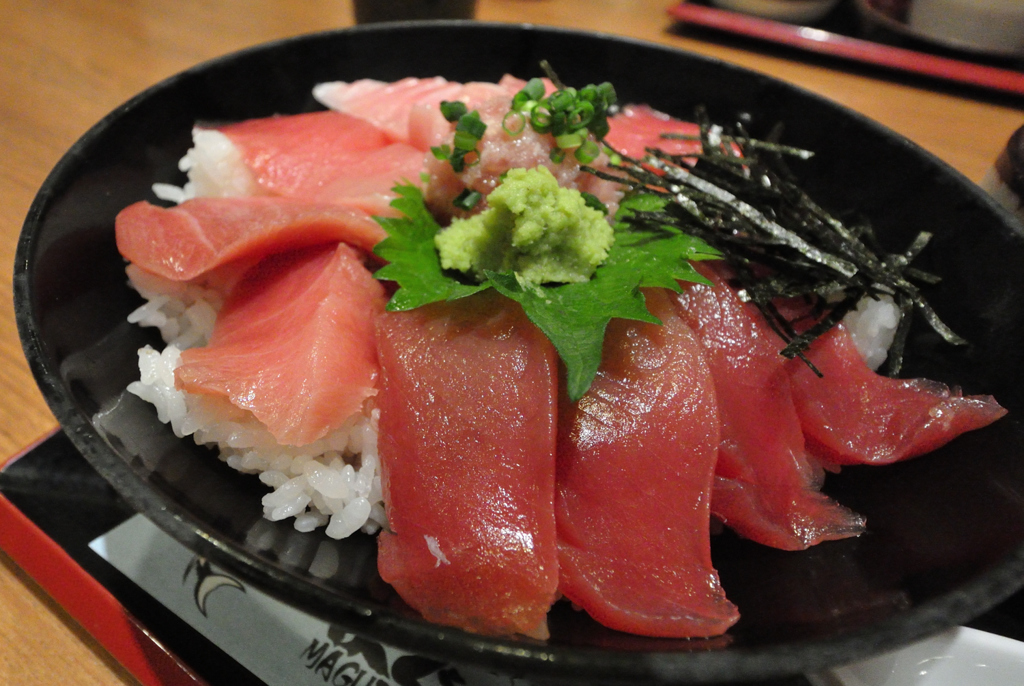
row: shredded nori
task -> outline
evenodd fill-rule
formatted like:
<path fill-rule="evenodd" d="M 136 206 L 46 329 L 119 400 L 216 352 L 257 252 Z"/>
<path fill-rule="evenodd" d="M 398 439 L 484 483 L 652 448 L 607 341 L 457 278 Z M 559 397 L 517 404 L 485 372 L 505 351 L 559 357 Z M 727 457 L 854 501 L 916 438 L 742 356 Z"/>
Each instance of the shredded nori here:
<path fill-rule="evenodd" d="M 755 305 L 786 345 L 780 352 L 788 358 L 799 357 L 817 372 L 804 354 L 812 341 L 832 328 L 865 297 L 891 296 L 902 314 L 886 363 L 886 373 L 895 377 L 900 370 L 912 312 L 917 309 L 929 325 L 949 343 L 959 345 L 966 343 L 943 323 L 921 294 L 918 286 L 936 284 L 940 278 L 909 265 L 932 237 L 921 231 L 903 253 L 887 253 L 877 240 L 869 223 L 860 222 L 847 225 L 820 207 L 800 186 L 784 160 L 786 156 L 808 159 L 814 153 L 777 143 L 783 129 L 778 125 L 765 140 L 753 140 L 739 123 L 730 131 L 711 125 L 704 110 L 697 111 L 702 151 L 679 157 L 651 147 L 642 161 L 615 152 L 612 167 L 618 174 L 587 168 L 594 174 L 623 184 L 637 192 L 661 192 L 672 199 L 659 211 L 636 211 L 628 221 L 647 229 L 665 227 L 698 237 L 719 251 L 734 273 L 741 297 Z M 801 322 L 787 319 L 774 303 L 779 298 L 803 298 L 811 307 L 811 326 L 801 331 Z"/>

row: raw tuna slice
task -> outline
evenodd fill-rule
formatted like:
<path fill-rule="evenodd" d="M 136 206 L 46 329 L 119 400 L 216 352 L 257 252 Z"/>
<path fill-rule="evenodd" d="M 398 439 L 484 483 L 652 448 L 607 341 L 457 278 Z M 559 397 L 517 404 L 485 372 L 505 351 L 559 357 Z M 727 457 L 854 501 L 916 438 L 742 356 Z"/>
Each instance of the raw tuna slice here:
<path fill-rule="evenodd" d="M 824 461 L 839 465 L 860 464 L 886 464 L 932 451 L 964 432 L 983 427 L 1002 417 L 1007 412 L 990 396 L 962 396 L 958 389 L 953 390 L 940 383 L 923 379 L 892 379 L 873 372 L 861 358 L 845 327 L 839 325 L 812 345 L 808 357 L 824 375 L 821 379 L 797 359 L 789 364 L 796 406 L 809 449 Z"/>
<path fill-rule="evenodd" d="M 516 305 L 489 292 L 465 299 L 382 316 L 378 321 L 377 334 L 382 371 L 381 390 L 375 402 L 380 409 L 379 440 L 384 496 L 390 528 L 379 535 L 378 567 L 382 578 L 393 586 L 404 600 L 430 621 L 491 635 L 546 635 L 546 613 L 557 595 L 558 567 L 554 516 L 556 359 L 553 348 Z"/>
<path fill-rule="evenodd" d="M 725 596 L 711 562 L 709 534 L 709 496 L 719 440 L 719 427 L 713 382 L 693 331 L 681 320 L 663 291 L 646 292 L 648 305 L 664 326 L 614 319 L 609 326 L 601 368 L 589 391 L 574 405 L 564 399 L 559 419 L 558 463 L 556 501 L 562 593 L 605 626 L 630 633 L 667 637 L 702 637 L 723 634 L 738 618 L 738 612 Z"/>
<path fill-rule="evenodd" d="M 163 208 L 144 202 L 134 203 L 120 212 L 115 223 L 117 246 L 122 256 L 145 270 L 176 281 L 193 279 L 234 260 L 260 258 L 274 252 L 316 244 L 344 242 L 367 251 L 386 236 L 382 228 L 365 212 L 344 206 L 268 197 L 245 197 L 241 198 L 196 198 L 171 208 Z"/>
<path fill-rule="evenodd" d="M 410 109 L 416 104 L 431 103 L 436 106 L 443 100 L 453 100 L 461 88 L 461 84 L 448 81 L 441 77 L 424 78 L 408 77 L 392 83 L 369 79 L 363 79 L 351 82 L 330 82 L 318 84 L 313 90 L 314 97 L 323 105 L 333 110 L 362 118 L 386 132 L 393 141 L 408 142 L 408 125 Z"/>
<path fill-rule="evenodd" d="M 233 405 L 252 412 L 281 444 L 302 446 L 321 438 L 362 409 L 364 399 L 375 394 L 378 371 L 373 324 L 387 302 L 382 286 L 363 265 L 357 252 L 343 244 L 335 246 L 320 246 L 272 255 L 250 270 L 220 310 L 209 345 L 185 350 L 175 374 L 177 387 L 189 392 L 227 397 Z"/>
<path fill-rule="evenodd" d="M 509 95 L 515 95 L 527 85 L 528 81 L 506 73 L 501 78 L 498 83 Z M 541 79 L 545 86 L 545 95 L 549 95 L 554 92 L 556 88 L 549 78 L 545 77 Z"/>
<path fill-rule="evenodd" d="M 463 101 L 471 109 L 496 96 L 512 97 L 503 85 L 490 83 L 474 82 L 464 84 L 448 81 L 440 77 L 426 78 L 410 77 L 391 83 L 367 79 L 350 82 L 331 82 L 319 84 L 313 90 L 314 97 L 322 104 L 334 110 L 363 118 L 387 132 L 394 141 L 407 143 L 425 152 L 450 130 L 451 126 L 439 112 L 440 101 Z"/>
<path fill-rule="evenodd" d="M 404 181 L 417 182 L 425 160 L 422 152 L 404 143 L 393 143 L 384 132 L 363 119 L 332 111 L 256 119 L 218 128 L 241 152 L 245 164 L 251 171 L 257 184 L 265 193 L 322 202 L 349 202 L 369 208 L 372 213 L 388 212 L 394 184 Z"/>
<path fill-rule="evenodd" d="M 707 355 L 719 403 L 722 434 L 711 505 L 712 513 L 741 536 L 780 549 L 799 550 L 823 541 L 858 535 L 864 531 L 864 519 L 818 492 L 825 476 L 821 464 L 807 454 L 793 398 L 785 359 L 779 353 L 781 342 L 752 305 L 742 303 L 735 292 L 713 271 L 703 266 L 701 271 L 715 283 L 714 288 L 696 284 L 674 298 L 687 322 L 693 327 Z"/>
<path fill-rule="evenodd" d="M 685 155 L 701 152 L 701 144 L 699 140 L 666 139 L 661 137 L 662 132 L 695 136 L 699 134 L 699 128 L 697 124 L 676 119 L 644 105 L 628 105 L 609 121 L 610 130 L 605 140 L 617 151 L 633 158 L 643 158 L 646 147 L 657 147 L 670 154 Z"/>

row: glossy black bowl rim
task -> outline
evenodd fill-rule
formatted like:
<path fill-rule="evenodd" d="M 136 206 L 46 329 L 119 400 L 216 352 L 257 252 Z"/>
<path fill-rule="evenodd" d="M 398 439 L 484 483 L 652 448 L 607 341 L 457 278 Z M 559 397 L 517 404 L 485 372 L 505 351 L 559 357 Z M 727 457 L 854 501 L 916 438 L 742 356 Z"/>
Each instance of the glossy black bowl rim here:
<path fill-rule="evenodd" d="M 89 418 L 78 409 L 63 388 L 59 372 L 49 365 L 33 317 L 28 268 L 36 246 L 34 230 L 64 180 L 65 172 L 82 159 L 85 149 L 111 126 L 154 93 L 172 88 L 180 81 L 223 62 L 242 59 L 248 54 L 312 39 L 359 33 L 369 34 L 427 27 L 479 26 L 487 29 L 586 37 L 642 46 L 670 53 L 686 52 L 672 47 L 609 34 L 533 25 L 454 21 L 377 24 L 301 35 L 260 44 L 200 63 L 151 86 L 110 112 L 77 140 L 48 175 L 30 207 L 16 249 L 13 290 L 16 319 L 26 357 L 45 400 L 75 447 L 127 502 L 178 541 L 282 599 L 362 635 L 411 652 L 454 663 L 474 664 L 515 674 L 578 682 L 627 683 L 712 683 L 766 679 L 820 670 L 897 648 L 968 620 L 996 605 L 1024 585 L 1024 543 L 983 575 L 953 591 L 868 627 L 824 639 L 754 649 L 736 648 L 706 652 L 629 652 L 580 647 L 554 646 L 486 637 L 374 609 L 312 587 L 303 589 L 303 581 L 270 564 L 249 556 L 244 550 L 207 532 L 186 510 L 156 494 L 97 433 Z M 846 114 L 886 137 L 912 149 L 930 165 L 964 182 L 983 204 L 1008 217 L 1001 207 L 951 167 L 920 147 L 858 113 L 846 110 Z M 748 73 L 746 69 L 698 54 L 689 56 L 722 69 Z M 797 86 L 784 85 L 805 97 L 836 104 Z"/>

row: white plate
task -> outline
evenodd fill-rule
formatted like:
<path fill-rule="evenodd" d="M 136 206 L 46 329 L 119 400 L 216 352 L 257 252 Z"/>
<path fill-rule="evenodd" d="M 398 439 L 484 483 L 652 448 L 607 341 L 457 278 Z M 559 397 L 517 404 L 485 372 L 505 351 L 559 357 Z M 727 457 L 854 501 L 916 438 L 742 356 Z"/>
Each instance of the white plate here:
<path fill-rule="evenodd" d="M 946 47 L 982 55 L 1011 58 L 1024 57 L 1024 0 L 927 0 L 912 4 L 906 21 L 895 18 L 874 7 L 868 0 L 855 0 L 856 7 L 866 20 L 894 32 Z"/>
<path fill-rule="evenodd" d="M 964 627 L 958 627 L 906 648 L 822 673 L 808 676 L 813 686 L 1010 686 L 1024 683 L 1024 643 L 997 635 Z"/>

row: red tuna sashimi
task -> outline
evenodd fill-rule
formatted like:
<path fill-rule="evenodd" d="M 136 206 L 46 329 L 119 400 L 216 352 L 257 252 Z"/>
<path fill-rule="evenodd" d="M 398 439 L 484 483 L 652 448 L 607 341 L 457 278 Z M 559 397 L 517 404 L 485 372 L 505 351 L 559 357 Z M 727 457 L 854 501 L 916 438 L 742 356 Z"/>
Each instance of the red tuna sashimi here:
<path fill-rule="evenodd" d="M 609 121 L 609 132 L 605 139 L 610 146 L 617 151 L 633 158 L 643 158 L 646 147 L 656 147 L 670 154 L 685 155 L 701 152 L 701 144 L 699 140 L 666 139 L 660 136 L 664 133 L 698 136 L 700 130 L 697 124 L 678 120 L 644 105 L 628 105 Z"/>
<path fill-rule="evenodd" d="M 559 529 L 560 591 L 605 626 L 630 633 L 668 637 L 702 637 L 723 634 L 738 618 L 738 612 L 725 596 L 711 562 L 709 532 L 709 497 L 719 441 L 719 425 L 713 384 L 697 340 L 662 291 L 647 291 L 647 304 L 664 325 L 618 320 L 610 322 L 601 368 L 589 391 L 574 405 L 564 400 L 559 422 L 556 518 Z"/>
<path fill-rule="evenodd" d="M 344 206 L 268 197 L 243 197 L 239 198 L 196 198 L 171 208 L 163 208 L 144 202 L 136 203 L 119 212 L 115 223 L 117 247 L 123 257 L 146 270 L 176 281 L 191 280 L 229 262 L 243 258 L 258 259 L 271 253 L 321 243 L 334 243 L 341 241 L 367 251 L 386 236 L 382 228 L 365 212 Z"/>
<path fill-rule="evenodd" d="M 431 305 L 403 313 L 387 313 L 378 320 L 377 333 L 381 368 L 379 439 L 384 494 L 390 531 L 380 533 L 378 563 L 381 577 L 428 620 L 484 634 L 545 634 L 547 611 L 557 595 L 558 569 L 554 514 L 556 358 L 551 344 L 526 318 L 519 306 L 489 292 L 450 303 Z"/>
<path fill-rule="evenodd" d="M 938 382 L 922 379 L 894 379 L 877 374 L 864 363 L 845 327 L 841 324 L 813 343 L 807 356 L 824 375 L 820 378 L 798 359 L 789 363 L 794 398 L 808 446 L 814 455 L 827 462 L 840 465 L 859 464 L 885 464 L 920 455 L 938 448 L 962 433 L 986 426 L 1007 413 L 991 396 L 966 396 Z"/>
<path fill-rule="evenodd" d="M 351 82 L 330 82 L 317 85 L 313 93 L 318 101 L 334 110 L 363 118 L 387 132 L 393 140 L 409 144 L 423 151 L 436 144 L 451 127 L 439 111 L 440 101 L 462 101 L 471 109 L 496 96 L 512 96 L 504 86 L 492 83 L 472 82 L 464 84 L 448 81 L 442 77 L 424 78 L 410 77 L 391 83 L 368 79 Z"/>
<path fill-rule="evenodd" d="M 266 426 L 280 444 L 304 445 L 323 437 L 362 409 L 364 399 L 375 394 L 378 370 L 373 324 L 387 300 L 382 285 L 364 267 L 357 252 L 344 244 L 333 246 L 319 246 L 270 256 L 251 269 L 226 301 L 218 315 L 209 345 L 185 350 L 175 374 L 177 387 L 189 392 L 226 397 L 235 406 L 249 411 Z"/>
<path fill-rule="evenodd" d="M 256 182 L 266 193 L 322 202 L 349 202 L 376 214 L 390 212 L 389 203 L 395 197 L 391 191 L 395 184 L 404 180 L 416 182 L 424 162 L 423 152 L 403 143 L 393 143 L 385 132 L 363 119 L 338 112 L 328 111 L 295 115 L 255 119 L 218 128 L 240 151 Z"/>
<path fill-rule="evenodd" d="M 708 357 L 719 404 L 722 434 L 711 505 L 712 513 L 738 534 L 768 546 L 796 551 L 820 542 L 858 535 L 864 531 L 864 519 L 819 492 L 825 474 L 819 462 L 807 454 L 787 371 L 787 360 L 779 354 L 781 342 L 753 306 L 741 302 L 737 294 L 712 270 L 702 266 L 701 271 L 713 281 L 714 287 L 693 284 L 675 298 L 687 322 L 693 327 Z"/>

